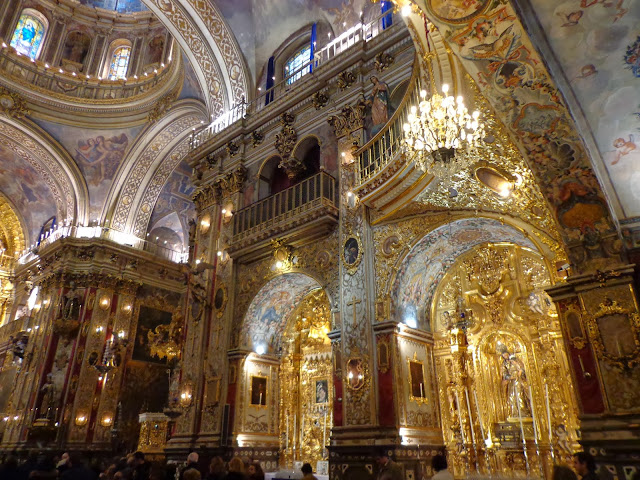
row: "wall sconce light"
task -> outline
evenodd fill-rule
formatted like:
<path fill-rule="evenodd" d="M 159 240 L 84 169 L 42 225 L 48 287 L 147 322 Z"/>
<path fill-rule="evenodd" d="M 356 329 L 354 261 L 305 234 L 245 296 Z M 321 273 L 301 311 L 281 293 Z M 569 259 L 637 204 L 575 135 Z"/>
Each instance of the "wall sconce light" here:
<path fill-rule="evenodd" d="M 202 233 L 206 233 L 209 229 L 211 224 L 211 220 L 209 215 L 207 214 L 201 219 L 200 224 L 200 228 Z"/>
<path fill-rule="evenodd" d="M 47 310 L 50 305 L 50 298 L 45 298 L 47 299 L 43 300 L 43 308 Z"/>
<path fill-rule="evenodd" d="M 87 416 L 84 414 L 78 414 L 75 419 L 75 424 L 78 426 L 85 426 L 88 420 Z"/>
<path fill-rule="evenodd" d="M 111 426 L 112 422 L 112 416 L 109 414 L 107 414 L 103 416 L 101 420 L 101 425 L 106 427 Z"/>
<path fill-rule="evenodd" d="M 99 333 L 100 333 L 104 331 L 104 327 L 103 326 L 100 326 L 96 327 L 96 332 Z"/>
<path fill-rule="evenodd" d="M 131 304 L 125 304 L 122 308 L 123 311 L 128 313 L 131 312 L 132 308 Z"/>
<path fill-rule="evenodd" d="M 101 309 L 105 310 L 109 308 L 111 301 L 109 297 L 105 295 L 101 297 L 99 301 L 99 305 Z"/>
<path fill-rule="evenodd" d="M 118 336 L 120 339 L 124 339 L 125 337 L 125 332 L 124 330 L 120 330 L 118 333 Z"/>
<path fill-rule="evenodd" d="M 187 407 L 191 405 L 192 397 L 192 395 L 190 391 L 183 391 L 180 396 L 180 403 L 183 407 Z"/>

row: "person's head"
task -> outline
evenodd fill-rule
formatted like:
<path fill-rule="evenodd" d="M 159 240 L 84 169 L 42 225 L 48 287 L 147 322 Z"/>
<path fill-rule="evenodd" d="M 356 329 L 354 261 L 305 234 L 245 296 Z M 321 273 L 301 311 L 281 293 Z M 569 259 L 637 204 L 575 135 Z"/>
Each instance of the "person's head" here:
<path fill-rule="evenodd" d="M 211 461 L 209 467 L 209 472 L 214 475 L 221 475 L 224 473 L 225 467 L 224 462 L 222 458 L 218 456 L 215 456 Z"/>
<path fill-rule="evenodd" d="M 376 76 L 371 76 L 370 79 L 371 83 L 375 85 L 380 82 Z"/>
<path fill-rule="evenodd" d="M 197 452 L 191 452 L 190 454 L 189 452 L 187 459 L 187 463 L 198 463 L 199 459 L 199 456 Z"/>
<path fill-rule="evenodd" d="M 439 471 L 447 469 L 448 466 L 446 457 L 442 453 L 435 455 L 432 460 L 432 467 L 435 472 L 439 472 Z"/>
<path fill-rule="evenodd" d="M 311 474 L 314 471 L 309 463 L 304 463 L 301 468 L 302 473 L 305 475 Z"/>
<path fill-rule="evenodd" d="M 234 457 L 230 460 L 228 468 L 229 472 L 244 473 L 244 464 L 242 460 L 238 457 Z"/>
<path fill-rule="evenodd" d="M 574 468 L 577 474 L 583 476 L 590 472 L 595 472 L 596 468 L 595 460 L 593 456 L 587 452 L 579 452 L 574 455 Z"/>
<path fill-rule="evenodd" d="M 183 480 L 201 480 L 201 476 L 200 472 L 196 469 L 194 468 L 190 468 L 185 471 L 183 475 Z"/>
<path fill-rule="evenodd" d="M 388 451 L 385 449 L 380 449 L 376 452 L 375 457 L 376 463 L 377 463 L 379 467 L 385 466 L 389 461 L 390 459 Z"/>
<path fill-rule="evenodd" d="M 145 460 L 145 456 L 143 452 L 139 451 L 136 451 L 133 456 L 134 460 L 134 465 L 137 465 L 144 464 Z"/>
<path fill-rule="evenodd" d="M 553 473 L 552 480 L 577 480 L 577 475 L 572 469 L 565 465 L 556 465 L 553 469 Z"/>

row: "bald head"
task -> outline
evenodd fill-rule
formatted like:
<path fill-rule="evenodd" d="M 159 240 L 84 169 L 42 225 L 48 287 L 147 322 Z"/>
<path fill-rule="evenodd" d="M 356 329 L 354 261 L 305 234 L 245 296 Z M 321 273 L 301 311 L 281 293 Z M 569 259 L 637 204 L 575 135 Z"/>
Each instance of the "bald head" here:
<path fill-rule="evenodd" d="M 198 463 L 199 459 L 199 456 L 197 452 L 192 452 L 188 455 L 187 460 L 187 462 L 190 463 Z"/>

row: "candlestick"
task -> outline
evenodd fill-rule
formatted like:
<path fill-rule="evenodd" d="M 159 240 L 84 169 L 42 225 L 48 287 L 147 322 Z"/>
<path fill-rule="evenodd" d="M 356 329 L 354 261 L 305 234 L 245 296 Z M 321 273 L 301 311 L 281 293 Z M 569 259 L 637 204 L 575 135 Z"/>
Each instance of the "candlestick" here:
<path fill-rule="evenodd" d="M 455 395 L 459 420 L 460 425 L 461 437 L 463 443 L 466 443 L 466 436 L 464 430 L 462 421 L 460 405 L 459 396 L 457 391 L 455 391 Z"/>
<path fill-rule="evenodd" d="M 547 416 L 548 426 L 548 431 L 549 443 L 551 452 L 552 460 L 554 457 L 553 439 L 552 434 L 552 423 L 550 411 L 550 406 L 549 395 L 548 384 L 545 384 L 545 396 Z"/>
<path fill-rule="evenodd" d="M 534 432 L 534 440 L 537 445 L 538 439 L 538 434 L 537 423 L 533 398 L 531 385 L 529 385 L 529 394 L 531 409 L 532 417 L 532 421 Z"/>
<path fill-rule="evenodd" d="M 259 396 L 259 405 L 262 405 L 262 393 L 260 393 Z"/>
<path fill-rule="evenodd" d="M 289 431 L 289 418 L 290 417 L 286 416 L 286 422 L 285 441 L 285 449 L 288 449 L 289 437 L 288 439 Z"/>
<path fill-rule="evenodd" d="M 304 433 L 305 417 L 303 414 L 301 417 L 301 423 L 300 442 L 300 446 L 302 449 L 302 444 L 304 440 Z"/>
<path fill-rule="evenodd" d="M 471 409 L 470 404 L 468 392 L 468 388 L 465 388 L 465 392 L 466 402 L 468 410 L 469 421 L 471 434 L 472 442 L 475 448 L 476 443 L 475 438 L 475 434 L 473 426 Z"/>
<path fill-rule="evenodd" d="M 420 394 L 421 398 L 424 398 L 423 388 L 423 384 L 421 381 L 420 386 Z"/>
<path fill-rule="evenodd" d="M 527 449 L 526 446 L 526 442 L 523 424 L 520 405 L 519 392 L 516 385 L 514 385 L 515 390 L 517 407 L 518 411 L 518 416 L 520 427 L 523 446 L 523 451 L 525 459 L 527 474 L 527 476 L 530 476 L 530 467 Z"/>
<path fill-rule="evenodd" d="M 483 418 L 481 410 L 479 409 L 479 405 L 476 392 L 475 389 L 473 392 L 475 404 L 476 409 L 479 423 L 480 424 L 481 434 L 484 442 L 485 438 L 486 440 L 483 423 Z"/>

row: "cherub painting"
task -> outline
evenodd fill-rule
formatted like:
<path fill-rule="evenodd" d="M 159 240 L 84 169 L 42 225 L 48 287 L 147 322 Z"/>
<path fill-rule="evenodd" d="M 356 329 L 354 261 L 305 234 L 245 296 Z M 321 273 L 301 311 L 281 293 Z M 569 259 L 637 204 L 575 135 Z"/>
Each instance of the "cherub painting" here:
<path fill-rule="evenodd" d="M 111 137 L 99 136 L 85 140 L 79 140 L 76 152 L 75 159 L 87 177 L 88 184 L 98 186 L 103 180 L 112 178 L 125 154 L 129 141 L 128 137 L 124 132 L 119 135 L 115 135 Z"/>
<path fill-rule="evenodd" d="M 614 157 L 611 161 L 611 165 L 617 164 L 621 159 L 637 149 L 637 147 L 634 141 L 634 135 L 630 134 L 629 136 L 629 140 L 625 140 L 624 138 L 618 138 L 614 140 L 613 145 L 616 149 L 614 153 Z"/>

